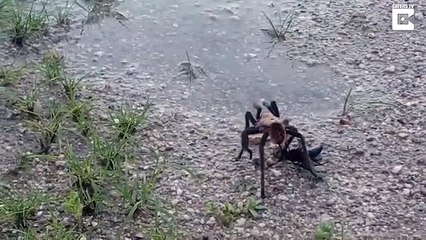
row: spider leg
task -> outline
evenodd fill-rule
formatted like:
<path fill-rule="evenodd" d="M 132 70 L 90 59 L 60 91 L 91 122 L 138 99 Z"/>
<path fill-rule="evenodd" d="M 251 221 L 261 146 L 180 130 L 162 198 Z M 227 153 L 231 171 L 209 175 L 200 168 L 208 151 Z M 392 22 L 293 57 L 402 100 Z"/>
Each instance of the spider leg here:
<path fill-rule="evenodd" d="M 264 149 L 269 133 L 267 132 L 265 132 L 262 137 L 259 147 L 260 161 L 261 179 L 261 198 L 266 198 L 265 191 L 265 178 L 264 174 L 265 168 Z"/>
<path fill-rule="evenodd" d="M 271 102 L 264 100 L 263 99 L 262 103 L 273 115 L 279 118 L 279 111 L 277 106 L 276 101 L 271 101 Z"/>
<path fill-rule="evenodd" d="M 256 125 L 257 121 L 253 116 L 251 112 L 247 111 L 245 114 L 245 129 L 246 129 L 250 127 L 250 122 L 254 125 Z"/>
<path fill-rule="evenodd" d="M 284 147 L 282 149 L 281 160 L 285 160 L 282 158 L 289 159 L 290 156 L 288 156 L 288 148 L 291 143 L 293 140 L 295 136 L 291 134 L 289 134 L 290 136 L 285 143 Z M 297 128 L 296 128 L 292 126 L 286 126 L 286 131 L 288 134 L 288 131 L 298 132 Z"/>
<path fill-rule="evenodd" d="M 320 155 L 321 151 L 322 153 L 323 147 L 321 146 L 314 148 L 308 151 L 308 154 L 311 159 L 315 162 L 317 162 L 320 160 L 316 158 Z"/>
<path fill-rule="evenodd" d="M 316 172 L 314 169 L 312 160 L 310 159 L 306 146 L 305 139 L 303 135 L 297 131 L 294 131 L 294 129 L 288 129 L 287 132 L 289 134 L 300 139 L 301 157 L 301 167 L 307 170 L 314 176 L 317 178 L 321 178 L 320 177 Z"/>
<path fill-rule="evenodd" d="M 260 106 L 256 105 L 255 104 L 256 112 L 256 120 L 258 121 L 260 119 L 261 115 L 262 108 Z"/>
<path fill-rule="evenodd" d="M 276 101 L 271 101 L 270 105 L 271 109 L 269 109 L 278 119 L 280 116 L 280 114 L 277 106 Z"/>
<path fill-rule="evenodd" d="M 318 161 L 317 158 L 320 154 L 322 152 L 323 148 L 324 147 L 321 146 L 308 150 L 308 154 L 312 161 L 316 162 Z M 289 137 L 284 148 L 282 149 L 285 150 L 286 150 L 294 138 L 294 136 L 293 135 Z M 297 128 L 296 128 L 292 126 L 287 126 L 285 131 L 292 130 L 297 132 L 298 131 Z"/>
<path fill-rule="evenodd" d="M 260 129 L 255 127 L 247 127 L 241 134 L 241 149 L 236 159 L 237 160 L 239 160 L 241 157 L 245 149 L 249 154 L 250 156 L 250 159 L 252 159 L 252 151 L 253 150 L 249 149 L 249 135 L 260 133 L 261 133 Z"/>

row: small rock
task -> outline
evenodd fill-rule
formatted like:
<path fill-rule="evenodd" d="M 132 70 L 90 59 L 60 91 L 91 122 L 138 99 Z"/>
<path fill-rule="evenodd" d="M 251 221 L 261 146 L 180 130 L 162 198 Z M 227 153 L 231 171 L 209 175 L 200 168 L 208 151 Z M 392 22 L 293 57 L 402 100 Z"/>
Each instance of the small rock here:
<path fill-rule="evenodd" d="M 403 146 L 401 148 L 401 152 L 408 153 L 406 152 L 410 152 L 411 149 L 409 147 Z"/>
<path fill-rule="evenodd" d="M 402 165 L 398 165 L 394 167 L 391 172 L 394 174 L 399 174 L 402 169 L 403 166 Z"/>
<path fill-rule="evenodd" d="M 230 19 L 236 21 L 240 20 L 240 17 L 236 15 L 232 15 L 234 16 L 229 17 Z"/>
<path fill-rule="evenodd" d="M 179 187 L 176 191 L 177 195 L 181 196 L 183 193 L 183 192 Z"/>
<path fill-rule="evenodd" d="M 280 177 L 282 175 L 281 171 L 274 169 L 270 169 L 270 172 L 276 177 Z"/>
<path fill-rule="evenodd" d="M 392 65 L 384 69 L 384 72 L 387 73 L 394 73 L 396 71 L 396 67 Z"/>
<path fill-rule="evenodd" d="M 333 199 L 329 199 L 326 203 L 327 206 L 332 206 L 336 203 L 337 199 L 338 198 L 331 198 Z"/>
<path fill-rule="evenodd" d="M 367 217 L 371 219 L 375 218 L 374 214 L 370 212 L 368 214 L 367 212 Z"/>
<path fill-rule="evenodd" d="M 244 226 L 246 222 L 246 219 L 242 218 L 240 218 L 236 221 L 235 226 L 240 227 Z"/>
<path fill-rule="evenodd" d="M 407 138 L 409 135 L 408 133 L 404 133 L 402 132 L 398 134 L 399 137 L 403 139 Z"/>
<path fill-rule="evenodd" d="M 117 198 L 121 197 L 121 195 L 119 191 L 115 190 L 111 190 L 109 193 L 109 195 L 113 198 Z"/>
<path fill-rule="evenodd" d="M 402 194 L 406 196 L 410 195 L 411 192 L 410 189 L 405 188 L 405 190 L 404 188 Z"/>
<path fill-rule="evenodd" d="M 144 234 L 139 232 L 140 233 L 137 233 L 133 236 L 137 239 L 144 239 L 145 237 L 145 235 Z"/>
<path fill-rule="evenodd" d="M 277 161 L 276 160 L 272 158 L 268 158 L 266 161 L 266 166 L 270 167 L 274 165 Z"/>
<path fill-rule="evenodd" d="M 62 161 L 58 160 L 59 161 L 55 161 L 55 166 L 58 167 L 65 167 L 66 165 L 66 161 Z"/>
<path fill-rule="evenodd" d="M 98 51 L 94 53 L 94 56 L 98 57 L 102 57 L 104 54 L 104 52 L 100 51 Z"/>
<path fill-rule="evenodd" d="M 127 69 L 126 72 L 127 75 L 135 75 L 133 74 L 137 73 L 136 68 L 133 68 L 131 67 Z"/>
<path fill-rule="evenodd" d="M 251 58 L 256 58 L 257 56 L 258 55 L 254 53 L 250 53 L 247 55 Z"/>
<path fill-rule="evenodd" d="M 207 222 L 208 225 L 212 225 L 216 224 L 216 219 L 213 217 L 211 217 Z"/>
<path fill-rule="evenodd" d="M 320 222 L 328 222 L 332 220 L 332 217 L 327 214 L 324 214 L 320 216 Z"/>
<path fill-rule="evenodd" d="M 94 221 L 90 223 L 92 224 L 91 225 L 94 227 L 96 227 L 98 224 L 99 223 Z"/>
<path fill-rule="evenodd" d="M 209 14 L 209 18 L 212 20 L 217 20 L 218 19 L 216 15 L 212 14 Z"/>
<path fill-rule="evenodd" d="M 38 218 L 42 216 L 43 215 L 43 211 L 38 211 L 36 214 L 37 219 Z"/>
<path fill-rule="evenodd" d="M 282 194 L 278 195 L 278 200 L 280 200 L 285 202 L 289 200 L 289 197 L 285 194 Z"/>
<path fill-rule="evenodd" d="M 105 121 L 109 119 L 108 115 L 103 113 L 101 113 L 100 115 L 99 113 L 99 118 L 101 121 Z"/>

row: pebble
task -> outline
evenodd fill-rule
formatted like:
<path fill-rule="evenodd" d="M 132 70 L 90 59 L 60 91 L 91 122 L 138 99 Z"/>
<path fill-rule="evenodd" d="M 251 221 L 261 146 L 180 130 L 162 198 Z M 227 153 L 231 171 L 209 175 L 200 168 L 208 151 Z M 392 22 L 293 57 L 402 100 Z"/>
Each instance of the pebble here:
<path fill-rule="evenodd" d="M 213 20 L 217 20 L 219 18 L 217 16 L 213 14 L 209 14 L 209 19 Z"/>
<path fill-rule="evenodd" d="M 387 73 L 395 73 L 396 69 L 396 67 L 392 65 L 388 66 L 387 68 L 385 68 L 384 72 Z"/>
<path fill-rule="evenodd" d="M 398 136 L 403 139 L 406 139 L 409 135 L 410 134 L 406 133 L 400 132 L 402 133 L 398 133 Z"/>
<path fill-rule="evenodd" d="M 59 161 L 55 161 L 55 166 L 58 167 L 65 167 L 67 165 L 67 161 L 61 160 L 57 160 Z"/>
<path fill-rule="evenodd" d="M 216 219 L 214 217 L 210 217 L 210 218 L 206 223 L 206 224 L 211 225 L 215 225 L 216 223 Z"/>
<path fill-rule="evenodd" d="M 401 171 L 403 167 L 402 165 L 398 165 L 396 166 L 392 169 L 392 173 L 395 174 L 399 174 Z"/>
<path fill-rule="evenodd" d="M 235 226 L 237 227 L 241 227 L 245 225 L 246 221 L 246 219 L 244 218 L 240 218 L 236 221 Z"/>
<path fill-rule="evenodd" d="M 403 190 L 402 194 L 407 196 L 410 195 L 411 191 L 412 190 L 406 188 L 404 189 Z"/>
<path fill-rule="evenodd" d="M 274 169 L 270 169 L 269 171 L 276 177 L 278 177 L 282 176 L 282 172 L 278 170 Z"/>
<path fill-rule="evenodd" d="M 327 207 L 328 206 L 334 206 L 337 200 L 337 198 L 332 198 L 330 199 L 326 202 Z"/>
<path fill-rule="evenodd" d="M 104 54 L 104 52 L 102 51 L 98 51 L 94 53 L 94 56 L 98 57 L 102 57 Z"/>
<path fill-rule="evenodd" d="M 179 188 L 177 188 L 176 192 L 178 196 L 181 196 L 183 193 L 183 191 Z"/>
<path fill-rule="evenodd" d="M 126 73 L 128 75 L 133 75 L 137 73 L 137 69 L 135 68 L 129 67 L 131 68 L 127 68 Z"/>

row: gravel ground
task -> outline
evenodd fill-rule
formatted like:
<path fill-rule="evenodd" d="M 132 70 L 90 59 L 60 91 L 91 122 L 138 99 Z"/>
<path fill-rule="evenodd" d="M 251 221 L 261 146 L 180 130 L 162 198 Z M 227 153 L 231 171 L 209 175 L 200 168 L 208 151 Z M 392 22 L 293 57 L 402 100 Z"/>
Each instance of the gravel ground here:
<path fill-rule="evenodd" d="M 309 66 L 323 64 L 332 68 L 338 76 L 336 80 L 354 85 L 354 96 L 363 100 L 351 114 L 351 125 L 339 125 L 339 119 L 331 115 L 327 116 L 304 113 L 298 116 L 290 116 L 292 122 L 306 137 L 310 147 L 321 144 L 325 147 L 323 159 L 329 162 L 321 167 L 325 183 L 313 183 L 308 174 L 287 163 L 281 163 L 266 170 L 266 191 L 270 194 L 264 201 L 267 210 L 258 219 L 238 218 L 232 228 L 225 227 L 207 214 L 206 204 L 210 201 L 219 202 L 240 202 L 251 196 L 259 196 L 259 175 L 245 155 L 241 161 L 234 161 L 239 149 L 239 134 L 243 127 L 243 113 L 223 112 L 225 117 L 195 110 L 191 107 L 180 104 L 178 100 L 187 88 L 177 86 L 173 93 L 166 98 L 158 97 L 155 110 L 150 117 L 151 129 L 138 138 L 143 144 L 155 146 L 166 155 L 170 162 L 186 166 L 196 174 L 192 177 L 180 171 L 168 170 L 162 179 L 158 193 L 170 200 L 177 210 L 177 221 L 179 226 L 195 235 L 211 235 L 223 239 L 308 239 L 321 221 L 337 221 L 343 223 L 346 235 L 358 238 L 365 236 L 394 239 L 398 236 L 417 236 L 419 240 L 426 238 L 426 158 L 424 152 L 426 145 L 425 113 L 426 109 L 426 27 L 422 13 L 426 6 L 417 0 L 416 30 L 400 32 L 391 31 L 391 1 L 362 1 L 304 1 L 299 4 L 298 17 L 295 21 L 298 31 L 291 33 L 283 48 L 276 46 L 275 57 L 287 57 L 296 62 L 300 61 Z M 4 133 L 0 136 L 2 156 L 0 169 L 6 171 L 13 163 L 17 153 L 34 147 L 34 141 L 25 132 L 21 123 L 2 117 L 1 124 Z M 135 91 L 124 82 L 120 85 L 94 81 L 87 84 L 87 94 L 91 94 L 100 106 L 111 106 L 126 100 L 131 100 L 136 104 L 146 101 L 145 92 Z M 95 219 L 98 225 L 104 227 L 98 234 L 106 239 L 120 232 L 121 220 L 107 212 L 105 217 Z M 42 178 L 27 180 L 27 185 L 50 189 L 61 186 L 61 181 L 49 182 L 62 170 L 55 170 L 52 176 L 44 174 Z M 151 95 L 160 94 L 164 87 L 158 86 L 146 86 L 141 82 L 139 88 L 146 88 Z M 102 77 L 105 82 L 125 78 L 126 72 Z M 47 170 L 41 167 L 33 169 L 39 175 Z M 1 51 L 3 56 L 11 53 L 4 46 Z M 142 146 L 138 151 L 142 156 L 146 149 Z M 135 171 L 141 170 L 144 166 L 136 166 Z M 85 69 L 70 70 L 81 73 Z M 247 187 L 237 190 L 242 183 Z M 392 104 L 376 103 L 386 101 Z M 334 109 L 336 116 L 340 109 Z"/>

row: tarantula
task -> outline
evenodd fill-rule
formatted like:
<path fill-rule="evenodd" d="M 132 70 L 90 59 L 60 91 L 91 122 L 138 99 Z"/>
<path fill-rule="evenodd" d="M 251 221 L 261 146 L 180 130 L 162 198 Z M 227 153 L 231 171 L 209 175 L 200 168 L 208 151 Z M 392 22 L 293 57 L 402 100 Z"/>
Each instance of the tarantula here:
<path fill-rule="evenodd" d="M 253 106 L 257 109 L 256 120 L 248 110 L 245 114 L 245 128 L 241 135 L 241 143 L 242 147 L 236 159 L 240 159 L 245 149 L 250 155 L 250 159 L 252 159 L 252 151 L 248 148 L 249 140 L 248 136 L 254 134 L 263 133 L 259 147 L 261 178 L 261 197 L 265 199 L 264 178 L 264 169 L 265 165 L 264 152 L 264 148 L 268 137 L 270 136 L 272 142 L 279 146 L 281 154 L 281 160 L 287 159 L 300 166 L 312 173 L 315 177 L 320 178 L 314 169 L 313 164 L 313 160 L 319 155 L 322 150 L 322 147 L 318 147 L 313 149 L 308 152 L 306 146 L 304 136 L 298 132 L 297 128 L 289 125 L 289 121 L 287 119 L 281 120 L 279 111 L 275 101 L 268 102 L 263 99 L 262 104 L 271 112 L 261 114 L 262 109 L 257 103 Z M 296 149 L 288 150 L 290 144 L 294 137 L 299 138 L 299 147 Z M 255 126 L 250 128 L 250 121 Z M 291 136 L 287 139 L 287 135 Z M 284 147 L 281 146 L 285 142 Z"/>
<path fill-rule="evenodd" d="M 251 112 L 247 111 L 245 114 L 245 128 L 241 135 L 241 143 L 242 147 L 236 159 L 239 160 L 245 149 L 249 153 L 251 161 L 253 155 L 252 151 L 249 147 L 249 140 L 248 136 L 254 134 L 262 133 L 264 129 L 262 128 L 269 120 L 272 124 L 275 120 L 275 122 L 279 122 L 279 112 L 275 101 L 273 101 L 269 104 L 263 99 L 262 104 L 267 107 L 270 112 L 261 114 L 262 109 L 261 106 L 256 103 L 253 104 L 256 109 L 256 118 L 254 118 Z M 290 123 L 286 118 L 282 122 L 283 125 L 286 126 Z M 250 127 L 250 121 L 254 126 L 255 127 Z M 280 128 L 282 126 L 275 125 Z M 276 137 L 280 138 L 279 136 Z M 283 137 L 285 136 L 280 136 Z"/>

